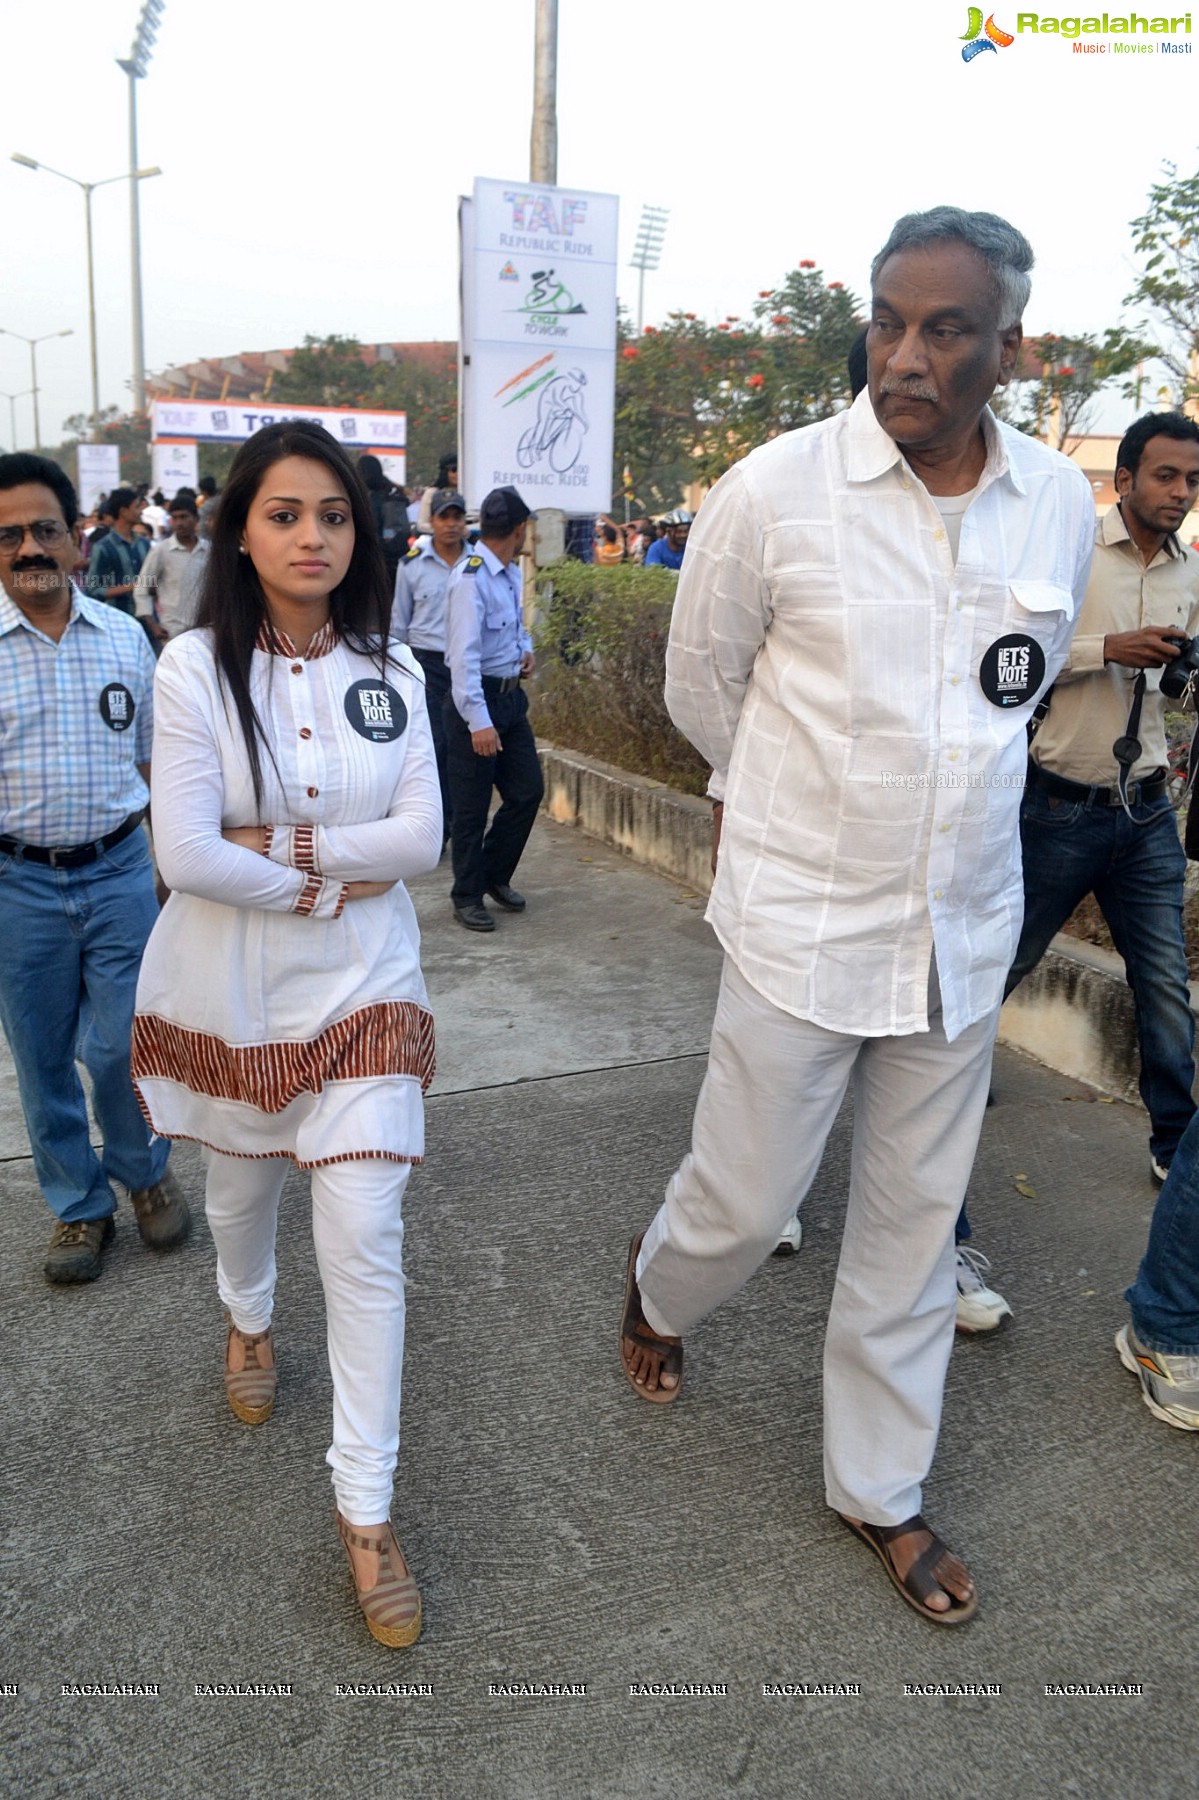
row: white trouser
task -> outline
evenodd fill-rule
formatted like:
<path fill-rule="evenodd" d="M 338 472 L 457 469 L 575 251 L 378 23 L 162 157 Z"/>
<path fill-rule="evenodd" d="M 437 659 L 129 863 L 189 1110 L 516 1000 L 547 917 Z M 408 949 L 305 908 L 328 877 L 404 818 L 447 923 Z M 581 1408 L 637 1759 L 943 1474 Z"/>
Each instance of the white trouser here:
<path fill-rule="evenodd" d="M 692 1143 L 644 1240 L 636 1271 L 646 1318 L 656 1332 L 681 1335 L 740 1287 L 777 1244 L 781 1227 L 806 1196 L 851 1077 L 855 1107 L 848 1209 L 824 1346 L 825 1490 L 830 1507 L 873 1524 L 897 1524 L 916 1514 L 937 1441 L 945 1377 L 953 1341 L 956 1298 L 953 1230 L 969 1177 L 984 1113 L 998 1012 L 946 1043 L 934 966 L 930 980 L 928 1033 L 865 1039 L 832 1032 L 779 1010 L 756 992 L 726 957 L 705 1078 L 695 1113 Z"/>
<path fill-rule="evenodd" d="M 405 1315 L 401 1205 L 411 1166 L 381 1158 L 325 1165 L 312 1170 L 313 1237 L 326 1303 L 328 1353 L 334 1393 L 333 1442 L 327 1456 L 339 1509 L 349 1524 L 363 1527 L 389 1518 L 397 1457 Z M 276 1273 L 275 1240 L 279 1199 L 290 1165 L 286 1160 L 241 1158 L 207 1151 L 206 1212 L 217 1251 L 217 1289 L 236 1326 L 249 1334 L 264 1331 L 271 1322 Z"/>

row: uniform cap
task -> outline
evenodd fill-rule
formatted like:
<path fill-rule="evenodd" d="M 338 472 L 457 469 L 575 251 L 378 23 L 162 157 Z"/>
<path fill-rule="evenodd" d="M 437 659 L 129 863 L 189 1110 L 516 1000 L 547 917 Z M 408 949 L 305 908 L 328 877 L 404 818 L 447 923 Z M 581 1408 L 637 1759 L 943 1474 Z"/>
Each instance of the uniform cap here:
<path fill-rule="evenodd" d="M 465 501 L 461 493 L 451 489 L 443 489 L 438 491 L 430 507 L 430 517 L 436 517 L 452 509 L 458 509 L 465 514 L 466 510 Z"/>
<path fill-rule="evenodd" d="M 502 486 L 490 491 L 484 499 L 480 509 L 480 529 L 483 535 L 505 536 L 533 515 L 515 487 Z"/>

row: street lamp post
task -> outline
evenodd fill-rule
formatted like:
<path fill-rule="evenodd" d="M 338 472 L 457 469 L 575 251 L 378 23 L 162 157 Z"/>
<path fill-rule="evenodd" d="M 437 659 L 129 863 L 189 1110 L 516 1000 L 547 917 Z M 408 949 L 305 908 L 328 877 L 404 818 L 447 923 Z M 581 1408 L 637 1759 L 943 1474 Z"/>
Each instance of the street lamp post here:
<path fill-rule="evenodd" d="M 652 271 L 658 269 L 669 216 L 669 209 L 643 205 L 637 237 L 630 265 L 639 270 L 637 330 L 641 335 L 643 323 L 644 278 L 647 270 Z"/>
<path fill-rule="evenodd" d="M 129 144 L 132 325 L 133 329 L 133 361 L 132 382 L 135 413 L 141 415 L 145 410 L 145 362 L 140 240 L 137 127 L 137 81 L 146 75 L 158 24 L 164 10 L 164 0 L 144 0 L 129 58 L 116 60 L 129 79 Z"/>
<path fill-rule="evenodd" d="M 33 338 L 6 328 L 0 328 L 0 335 L 11 335 L 26 343 L 30 351 L 32 388 L 25 391 L 32 394 L 35 443 L 37 454 L 41 453 L 36 356 L 36 346 L 53 338 L 73 335 L 73 329 L 69 328 Z"/>
<path fill-rule="evenodd" d="M 138 169 L 96 182 L 86 182 L 20 153 L 12 153 L 11 160 L 32 170 L 46 172 L 65 180 L 81 189 L 84 194 L 86 231 L 89 333 L 92 395 L 92 442 L 99 442 L 99 401 L 91 198 L 92 194 L 98 187 L 125 180 L 140 181 L 163 173 L 158 166 Z"/>
<path fill-rule="evenodd" d="M 14 394 L 0 389 L 0 396 L 8 400 L 10 409 L 10 450 L 15 452 L 17 448 L 15 401 L 30 394 L 34 390 L 21 390 Z"/>

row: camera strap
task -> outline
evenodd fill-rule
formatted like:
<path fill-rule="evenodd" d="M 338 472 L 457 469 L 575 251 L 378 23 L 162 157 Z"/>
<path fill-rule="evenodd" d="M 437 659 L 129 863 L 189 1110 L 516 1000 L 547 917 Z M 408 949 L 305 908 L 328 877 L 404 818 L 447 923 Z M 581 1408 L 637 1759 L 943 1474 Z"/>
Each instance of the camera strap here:
<path fill-rule="evenodd" d="M 1127 794 L 1130 772 L 1141 752 L 1141 746 L 1138 735 L 1146 684 L 1146 672 L 1142 669 L 1137 675 L 1124 735 L 1115 741 L 1112 747 L 1118 766 L 1117 789 L 1123 809 L 1131 820 L 1131 812 Z"/>

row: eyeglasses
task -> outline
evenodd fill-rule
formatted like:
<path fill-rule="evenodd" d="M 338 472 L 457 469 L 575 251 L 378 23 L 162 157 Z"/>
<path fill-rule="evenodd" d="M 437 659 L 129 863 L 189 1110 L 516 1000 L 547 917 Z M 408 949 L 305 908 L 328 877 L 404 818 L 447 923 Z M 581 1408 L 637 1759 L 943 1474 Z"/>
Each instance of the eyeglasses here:
<path fill-rule="evenodd" d="M 19 551 L 27 533 L 31 535 L 39 546 L 48 549 L 58 549 L 65 544 L 70 534 L 69 527 L 61 520 L 43 519 L 24 525 L 0 526 L 0 552 L 11 555 Z"/>

